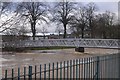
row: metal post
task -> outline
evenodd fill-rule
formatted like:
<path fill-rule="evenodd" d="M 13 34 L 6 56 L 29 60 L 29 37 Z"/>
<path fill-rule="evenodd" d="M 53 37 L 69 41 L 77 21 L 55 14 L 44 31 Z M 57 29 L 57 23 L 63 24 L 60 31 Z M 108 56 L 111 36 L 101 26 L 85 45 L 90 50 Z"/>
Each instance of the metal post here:
<path fill-rule="evenodd" d="M 96 80 L 99 80 L 99 56 L 97 56 L 97 71 Z"/>
<path fill-rule="evenodd" d="M 36 64 L 35 67 L 35 80 L 36 80 L 37 68 Z"/>
<path fill-rule="evenodd" d="M 54 62 L 53 65 L 53 69 L 52 67 L 53 72 L 52 70 L 53 74 L 53 78 L 52 76 L 53 80 L 54 80 Z"/>
<path fill-rule="evenodd" d="M 95 76 L 95 57 L 93 57 L 93 66 L 92 70 L 93 68 L 92 72 L 93 70 L 93 75 L 92 75 L 94 80 Z"/>
<path fill-rule="evenodd" d="M 76 58 L 76 80 L 77 80 L 78 76 L 78 60 Z"/>
<path fill-rule="evenodd" d="M 71 80 L 72 76 L 72 60 L 70 60 L 70 80 Z"/>
<path fill-rule="evenodd" d="M 48 79 L 50 80 L 50 62 L 49 64 L 49 68 Z"/>
<path fill-rule="evenodd" d="M 86 70 L 86 78 L 88 78 L 89 67 L 88 66 L 89 62 L 88 64 L 88 58 L 86 58 L 86 68 L 85 66 Z"/>
<path fill-rule="evenodd" d="M 69 61 L 67 61 L 67 80 L 68 80 L 69 74 Z"/>
<path fill-rule="evenodd" d="M 26 80 L 26 67 L 24 67 L 24 80 Z"/>
<path fill-rule="evenodd" d="M 40 80 L 41 80 L 41 72 L 42 74 L 41 68 L 41 64 L 40 67 Z"/>
<path fill-rule="evenodd" d="M 20 68 L 18 68 L 18 80 L 20 80 Z"/>
<path fill-rule="evenodd" d="M 29 80 L 32 80 L 32 66 L 29 66 L 29 74 L 28 72 L 29 76 Z"/>
<path fill-rule="evenodd" d="M 64 62 L 64 80 L 65 80 L 65 60 Z"/>
<path fill-rule="evenodd" d="M 5 70 L 5 80 L 7 80 L 7 70 Z"/>
<path fill-rule="evenodd" d="M 82 62 L 84 62 L 82 57 L 82 61 L 81 70 L 81 78 L 85 79 L 84 78 L 84 76 L 83 71 L 84 73 L 83 65 L 84 63 Z"/>
<path fill-rule="evenodd" d="M 14 69 L 12 69 L 12 80 L 14 79 Z"/>
<path fill-rule="evenodd" d="M 62 62 L 60 62 L 60 80 L 62 80 Z"/>
<path fill-rule="evenodd" d="M 90 71 L 91 67 L 90 69 L 91 61 L 89 56 L 89 64 L 88 62 L 89 71 L 88 76 L 89 74 L 88 78 L 92 78 L 90 76 Z"/>
<path fill-rule="evenodd" d="M 86 61 L 85 62 L 86 58 L 84 58 L 84 80 L 85 80 L 86 76 L 86 71 L 85 67 Z"/>
<path fill-rule="evenodd" d="M 75 77 L 75 60 L 73 60 L 73 80 Z"/>
<path fill-rule="evenodd" d="M 80 73 L 81 69 L 80 71 L 81 67 L 80 68 L 81 64 L 80 62 L 81 60 L 79 58 L 79 78 L 81 78 L 80 74 L 81 75 Z"/>
<path fill-rule="evenodd" d="M 57 61 L 57 66 L 56 75 L 56 79 L 58 80 L 58 63 Z"/>
<path fill-rule="evenodd" d="M 118 74 L 119 74 L 118 77 L 120 79 L 120 52 L 118 53 L 118 71 L 119 71 Z M 120 46 L 120 45 L 119 45 Z M 120 50 L 119 51 L 120 51 Z"/>
<path fill-rule="evenodd" d="M 44 64 L 44 80 L 46 80 L 46 64 Z"/>
<path fill-rule="evenodd" d="M 90 72 L 91 76 L 90 74 L 92 80 L 93 75 L 93 69 L 92 71 L 93 67 L 93 58 L 91 56 L 90 60 L 92 61 L 90 67 L 91 65 Z"/>

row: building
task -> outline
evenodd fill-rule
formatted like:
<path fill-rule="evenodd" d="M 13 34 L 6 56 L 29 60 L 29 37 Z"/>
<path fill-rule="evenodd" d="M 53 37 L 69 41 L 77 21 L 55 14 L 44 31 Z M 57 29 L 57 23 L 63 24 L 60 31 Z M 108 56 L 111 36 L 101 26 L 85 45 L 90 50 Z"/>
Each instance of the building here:
<path fill-rule="evenodd" d="M 118 22 L 120 25 L 120 0 L 118 3 Z"/>

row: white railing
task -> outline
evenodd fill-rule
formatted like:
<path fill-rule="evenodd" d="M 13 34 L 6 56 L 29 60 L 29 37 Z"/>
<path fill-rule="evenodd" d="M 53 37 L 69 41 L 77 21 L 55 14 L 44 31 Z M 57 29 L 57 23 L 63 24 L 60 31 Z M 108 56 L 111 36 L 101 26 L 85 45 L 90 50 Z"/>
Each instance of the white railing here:
<path fill-rule="evenodd" d="M 2 47 L 17 47 L 15 48 L 24 47 L 46 47 L 51 46 L 49 47 L 54 46 L 59 46 L 74 47 L 94 47 L 109 48 L 120 48 L 120 40 L 118 39 L 44 39 L 40 40 L 26 40 L 22 41 L 10 42 L 4 42 Z"/>

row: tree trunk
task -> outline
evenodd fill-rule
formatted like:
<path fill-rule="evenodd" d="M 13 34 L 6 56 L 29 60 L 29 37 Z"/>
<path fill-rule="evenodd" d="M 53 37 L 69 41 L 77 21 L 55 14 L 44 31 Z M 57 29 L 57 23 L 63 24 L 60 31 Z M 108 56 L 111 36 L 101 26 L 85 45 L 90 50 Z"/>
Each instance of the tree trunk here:
<path fill-rule="evenodd" d="M 35 37 L 36 33 L 34 29 L 33 34 L 33 40 L 35 40 Z"/>
<path fill-rule="evenodd" d="M 90 37 L 93 38 L 94 38 L 94 31 L 93 33 L 94 29 L 93 31 L 93 25 L 91 19 L 89 21 L 89 26 L 91 30 L 90 33 Z"/>
<path fill-rule="evenodd" d="M 66 24 L 64 24 L 64 33 L 63 38 L 66 38 L 67 33 L 66 30 Z"/>
<path fill-rule="evenodd" d="M 59 33 L 59 40 L 60 38 L 60 31 Z"/>
<path fill-rule="evenodd" d="M 80 37 L 84 38 L 84 30 L 81 30 L 81 34 L 82 36 Z"/>
<path fill-rule="evenodd" d="M 103 39 L 106 39 L 106 33 L 107 32 L 103 31 Z"/>
<path fill-rule="evenodd" d="M 91 38 L 94 38 L 94 31 L 92 26 L 91 29 Z"/>
<path fill-rule="evenodd" d="M 45 34 L 43 34 L 44 40 L 45 38 Z"/>
<path fill-rule="evenodd" d="M 36 24 L 35 23 L 31 23 L 31 27 L 33 40 L 35 40 L 36 31 L 35 26 Z"/>

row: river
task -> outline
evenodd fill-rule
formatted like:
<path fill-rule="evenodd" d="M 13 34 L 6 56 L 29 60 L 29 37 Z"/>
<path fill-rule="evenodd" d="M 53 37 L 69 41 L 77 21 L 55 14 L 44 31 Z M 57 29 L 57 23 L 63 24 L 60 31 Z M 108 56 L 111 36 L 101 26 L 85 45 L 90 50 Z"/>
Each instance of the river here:
<path fill-rule="evenodd" d="M 73 49 L 66 49 L 50 50 L 31 50 L 24 52 L 20 53 L 16 52 L 5 52 L 1 53 L 3 54 L 0 59 L 2 61 L 2 65 L 1 63 L 0 67 L 6 68 L 13 67 L 17 66 L 18 67 L 22 65 L 26 66 L 29 65 L 46 64 L 55 62 L 68 61 L 66 60 L 78 59 L 86 57 L 101 55 L 111 54 L 116 53 L 118 53 L 118 50 L 116 49 L 106 49 L 90 48 L 86 48 L 84 53 L 79 52 L 75 52 L 75 51 L 74 47 Z"/>

